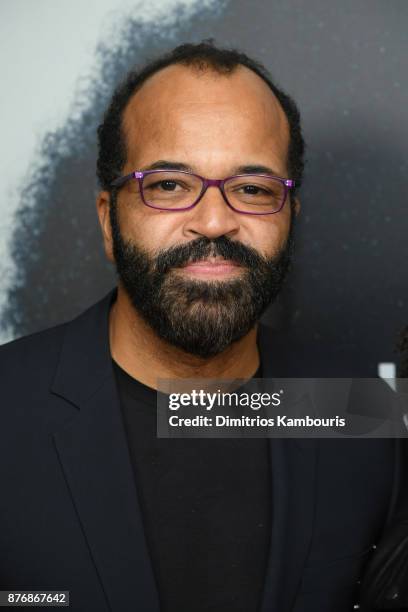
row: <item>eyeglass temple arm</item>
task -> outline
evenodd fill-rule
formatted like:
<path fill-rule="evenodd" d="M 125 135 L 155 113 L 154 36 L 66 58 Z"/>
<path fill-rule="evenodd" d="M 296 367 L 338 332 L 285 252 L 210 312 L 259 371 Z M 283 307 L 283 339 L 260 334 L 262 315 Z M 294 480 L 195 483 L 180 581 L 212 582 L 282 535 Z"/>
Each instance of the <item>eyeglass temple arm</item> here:
<path fill-rule="evenodd" d="M 144 173 L 136 171 L 122 177 L 120 177 L 112 181 L 110 185 L 114 187 L 118 187 L 122 185 L 131 179 L 136 178 L 142 178 Z"/>

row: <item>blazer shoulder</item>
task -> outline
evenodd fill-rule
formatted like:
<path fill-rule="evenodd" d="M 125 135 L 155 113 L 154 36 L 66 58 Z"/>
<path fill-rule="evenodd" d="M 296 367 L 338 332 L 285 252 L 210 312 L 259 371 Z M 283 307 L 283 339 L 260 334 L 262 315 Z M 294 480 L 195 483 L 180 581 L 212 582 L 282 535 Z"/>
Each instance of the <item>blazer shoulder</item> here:
<path fill-rule="evenodd" d="M 50 367 L 55 366 L 61 347 L 62 341 L 68 322 L 64 322 L 49 328 L 14 339 L 0 346 L 0 370 L 2 383 L 15 379 L 18 374 L 29 375 L 39 374 L 43 370 L 49 371 Z"/>

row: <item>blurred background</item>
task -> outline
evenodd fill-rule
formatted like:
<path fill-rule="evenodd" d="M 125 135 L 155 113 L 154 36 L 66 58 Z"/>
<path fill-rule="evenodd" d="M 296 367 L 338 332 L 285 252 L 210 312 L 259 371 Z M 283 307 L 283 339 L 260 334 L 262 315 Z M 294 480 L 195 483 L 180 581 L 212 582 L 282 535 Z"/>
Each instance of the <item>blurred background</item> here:
<path fill-rule="evenodd" d="M 182 42 L 195 42 L 211 37 L 222 46 L 238 47 L 265 64 L 278 84 L 295 98 L 302 114 L 307 149 L 305 179 L 301 194 L 302 208 L 296 234 L 296 261 L 286 287 L 276 304 L 264 315 L 265 320 L 308 348 L 304 358 L 309 361 L 317 350 L 338 354 L 339 361 L 346 358 L 355 376 L 376 376 L 380 363 L 398 361 L 395 347 L 400 330 L 408 323 L 408 232 L 407 195 L 408 85 L 406 75 L 408 4 L 403 0 L 344 0 L 340 3 L 323 0 L 133 0 L 62 1 L 48 0 L 2 0 L 0 7 L 0 61 L 2 81 L 0 159 L 0 344 L 70 319 L 103 296 L 116 282 L 115 270 L 105 259 L 95 208 L 96 181 L 95 177 L 96 129 L 114 87 L 127 70 Z"/>

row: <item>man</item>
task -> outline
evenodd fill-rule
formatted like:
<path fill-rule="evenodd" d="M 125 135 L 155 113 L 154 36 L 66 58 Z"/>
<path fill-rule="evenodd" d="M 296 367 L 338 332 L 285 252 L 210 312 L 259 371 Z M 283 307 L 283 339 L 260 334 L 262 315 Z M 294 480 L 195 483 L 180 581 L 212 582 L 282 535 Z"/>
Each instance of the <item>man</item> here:
<path fill-rule="evenodd" d="M 354 608 L 358 578 L 377 538 L 392 512 L 398 463 L 393 440 L 157 439 L 155 404 L 158 378 L 248 379 L 258 377 L 340 374 L 331 372 L 328 355 L 301 372 L 296 352 L 258 320 L 278 293 L 291 260 L 294 220 L 300 209 L 298 193 L 303 167 L 303 141 L 296 104 L 272 82 L 264 68 L 243 54 L 206 43 L 180 46 L 138 72 L 130 73 L 114 94 L 99 131 L 98 175 L 101 186 L 96 205 L 107 257 L 117 266 L 119 286 L 75 320 L 7 344 L 1 348 L 3 460 L 1 520 L 1 588 L 16 590 L 69 590 L 72 610 L 159 612 L 342 611 Z"/>

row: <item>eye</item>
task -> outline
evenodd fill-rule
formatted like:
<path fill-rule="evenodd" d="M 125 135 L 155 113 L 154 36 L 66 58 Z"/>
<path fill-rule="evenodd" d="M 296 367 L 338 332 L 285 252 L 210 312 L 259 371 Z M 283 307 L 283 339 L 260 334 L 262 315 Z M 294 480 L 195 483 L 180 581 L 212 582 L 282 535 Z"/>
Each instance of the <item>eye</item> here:
<path fill-rule="evenodd" d="M 169 193 L 174 192 L 178 192 L 184 190 L 184 191 L 189 189 L 189 186 L 182 182 L 178 180 L 170 179 L 163 179 L 158 181 L 153 182 L 145 181 L 144 186 L 145 189 Z"/>
<path fill-rule="evenodd" d="M 245 185 L 241 188 L 245 194 L 252 195 L 257 195 L 261 193 L 265 193 L 267 191 L 266 190 L 256 185 L 252 185 L 248 184 L 249 185 Z"/>
<path fill-rule="evenodd" d="M 263 187 L 259 185 L 253 184 L 244 184 L 242 185 L 237 185 L 234 191 L 238 192 L 238 194 L 252 196 L 257 196 L 268 195 L 272 192 L 265 186 Z"/>
<path fill-rule="evenodd" d="M 152 185 L 153 188 L 160 188 L 164 190 L 165 191 L 173 191 L 177 188 L 177 184 L 175 181 L 167 180 L 163 180 Z"/>

